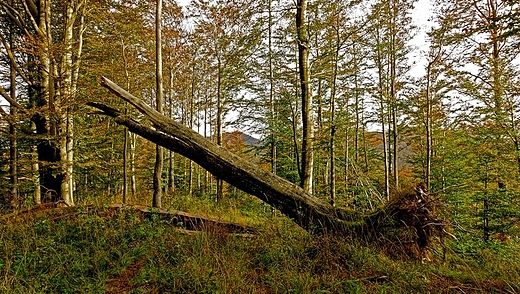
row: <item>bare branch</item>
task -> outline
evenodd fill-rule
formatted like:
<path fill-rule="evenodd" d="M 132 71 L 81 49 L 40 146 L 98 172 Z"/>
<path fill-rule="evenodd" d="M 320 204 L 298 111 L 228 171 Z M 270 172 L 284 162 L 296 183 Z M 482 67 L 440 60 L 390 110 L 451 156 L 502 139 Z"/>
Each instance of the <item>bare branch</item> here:
<path fill-rule="evenodd" d="M 13 106 L 17 108 L 22 110 L 26 110 L 23 106 L 19 104 L 8 95 L 7 91 L 2 87 L 0 87 L 0 95 L 5 99 Z"/>
<path fill-rule="evenodd" d="M 28 85 L 32 85 L 33 84 L 29 78 L 27 78 L 27 77 L 17 64 L 16 61 L 14 53 L 8 43 L 2 35 L 0 33 L 0 39 L 3 45 L 7 52 L 10 62 L 10 64 L 14 67 L 16 71 Z"/>
<path fill-rule="evenodd" d="M 7 15 L 16 25 L 17 26 L 28 35 L 29 35 L 27 28 L 25 24 L 22 20 L 23 19 L 16 9 L 4 2 L 3 0 L 1 4 L 0 2 L 0 7 L 4 10 Z"/>

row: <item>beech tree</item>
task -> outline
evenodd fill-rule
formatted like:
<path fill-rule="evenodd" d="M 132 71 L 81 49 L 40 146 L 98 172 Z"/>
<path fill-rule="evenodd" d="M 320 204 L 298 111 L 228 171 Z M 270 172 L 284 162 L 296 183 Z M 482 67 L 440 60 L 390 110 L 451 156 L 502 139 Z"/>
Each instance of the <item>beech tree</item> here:
<path fill-rule="evenodd" d="M 312 106 L 313 104 L 310 81 L 309 62 L 310 41 L 309 41 L 306 15 L 307 11 L 307 0 L 297 0 L 296 5 L 296 26 L 298 45 L 298 66 L 301 91 L 302 119 L 302 150 L 300 178 L 301 182 L 301 187 L 307 192 L 312 193 L 313 189 L 313 174 L 314 164 L 313 137 L 314 123 Z"/>
<path fill-rule="evenodd" d="M 251 71 L 249 65 L 260 40 L 260 33 L 257 20 L 257 4 L 253 1 L 245 0 L 226 3 L 220 2 L 196 2 L 192 8 L 192 13 L 197 15 L 195 22 L 196 28 L 194 32 L 201 44 L 202 53 L 207 57 L 207 61 L 210 65 L 214 79 L 213 102 L 215 106 L 215 114 L 214 135 L 218 145 L 223 145 L 223 132 L 225 115 L 230 111 L 229 107 L 232 103 L 231 98 L 231 93 L 236 93 L 250 83 Z M 223 195 L 223 181 L 217 178 L 216 200 L 221 199 Z"/>
<path fill-rule="evenodd" d="M 88 4 L 89 16 L 86 23 L 85 40 L 85 57 L 82 63 L 83 79 L 79 81 L 78 101 L 83 101 L 94 95 L 100 95 L 99 90 L 91 86 L 95 81 L 95 77 L 104 71 L 120 83 L 127 89 L 141 95 L 153 95 L 155 86 L 154 63 L 155 50 L 154 41 L 154 19 L 155 3 L 141 3 L 134 5 L 128 1 L 102 1 Z M 75 169 L 76 173 L 81 175 L 76 184 L 79 197 L 86 201 L 94 193 L 119 197 L 126 191 L 125 200 L 128 203 L 141 200 L 136 197 L 143 191 L 152 188 L 152 173 L 145 175 L 142 169 L 145 165 L 147 172 L 153 170 L 148 168 L 148 156 L 135 156 L 143 148 L 147 148 L 139 137 L 122 129 L 113 128 L 113 122 L 89 116 L 87 112 L 78 112 L 75 119 L 78 126 L 76 133 L 77 143 L 75 147 L 77 154 Z M 125 109 L 124 103 L 119 102 L 118 107 Z M 151 202 L 151 194 L 146 197 Z M 103 99 L 111 100 L 111 96 Z"/>
<path fill-rule="evenodd" d="M 520 140 L 517 129 L 518 121 L 517 111 L 519 98 L 517 82 L 520 78 L 519 72 L 516 64 L 520 51 L 517 45 L 519 38 L 517 34 L 511 34 L 511 16 L 518 11 L 518 3 L 513 3 L 509 1 L 493 0 L 484 2 L 474 1 L 452 1 L 444 2 L 440 5 L 438 14 L 440 26 L 436 33 L 445 35 L 445 45 L 457 52 L 451 56 L 452 66 L 449 73 L 458 79 L 457 91 L 462 95 L 479 102 L 473 109 L 477 124 L 484 130 L 493 130 L 496 139 L 495 143 L 497 147 L 504 148 L 504 154 L 511 154 L 496 159 L 505 164 L 500 168 L 507 175 L 507 166 L 514 162 L 516 169 L 520 174 Z"/>
<path fill-rule="evenodd" d="M 393 187 L 399 188 L 399 126 L 398 119 L 401 114 L 401 97 L 406 81 L 405 77 L 409 69 L 406 55 L 410 50 L 406 42 L 414 32 L 408 13 L 412 7 L 412 1 L 389 0 L 378 2 L 372 7 L 371 16 L 372 21 L 369 27 L 370 40 L 367 41 L 373 49 L 373 59 L 375 70 L 374 78 L 377 82 L 374 88 L 375 96 L 379 102 L 379 113 L 383 144 L 384 179 L 385 194 L 388 198 L 392 178 Z"/>
<path fill-rule="evenodd" d="M 162 0 L 157 0 L 156 4 L 155 25 L 156 55 L 155 59 L 156 71 L 156 108 L 159 113 L 163 113 L 163 88 L 162 45 Z M 152 207 L 161 207 L 162 189 L 162 180 L 163 160 L 163 150 L 161 146 L 157 145 L 156 148 L 156 155 L 153 179 L 153 185 L 154 191 L 152 201 Z"/>
<path fill-rule="evenodd" d="M 47 0 L 36 2 L 29 0 L 5 2 L 0 3 L 0 11 L 8 17 L 11 23 L 18 28 L 26 39 L 26 49 L 30 54 L 30 58 L 35 63 L 23 63 L 27 60 L 16 59 L 10 47 L 7 43 L 8 36 L 2 35 L 2 42 L 8 55 L 27 88 L 29 99 L 33 105 L 32 114 L 23 106 L 14 101 L 10 101 L 13 106 L 30 116 L 35 125 L 35 132 L 40 139 L 37 148 L 39 164 L 39 185 L 43 188 L 40 195 L 35 197 L 36 204 L 42 199 L 46 201 L 55 201 L 60 198 L 69 205 L 74 204 L 73 191 L 74 134 L 73 129 L 74 98 L 76 94 L 79 68 L 82 53 L 84 24 L 84 16 L 86 0 L 74 1 L 64 3 Z M 7 93 L 4 88 L 1 95 L 9 101 Z"/>

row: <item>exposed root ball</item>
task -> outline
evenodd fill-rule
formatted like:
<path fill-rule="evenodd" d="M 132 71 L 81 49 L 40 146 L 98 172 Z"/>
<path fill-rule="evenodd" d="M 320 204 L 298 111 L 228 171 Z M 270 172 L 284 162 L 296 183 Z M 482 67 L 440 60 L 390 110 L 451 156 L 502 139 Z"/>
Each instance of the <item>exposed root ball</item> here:
<path fill-rule="evenodd" d="M 432 244 L 433 238 L 436 234 L 441 234 L 442 228 L 446 225 L 443 221 L 438 219 L 437 213 L 439 204 L 428 192 L 424 184 L 420 182 L 417 186 L 399 191 L 393 199 L 381 210 L 374 214 L 368 216 L 366 221 L 367 227 L 364 232 L 371 232 L 366 235 L 367 241 L 376 242 L 388 251 L 394 254 L 403 255 L 419 259 L 427 258 L 427 253 Z"/>

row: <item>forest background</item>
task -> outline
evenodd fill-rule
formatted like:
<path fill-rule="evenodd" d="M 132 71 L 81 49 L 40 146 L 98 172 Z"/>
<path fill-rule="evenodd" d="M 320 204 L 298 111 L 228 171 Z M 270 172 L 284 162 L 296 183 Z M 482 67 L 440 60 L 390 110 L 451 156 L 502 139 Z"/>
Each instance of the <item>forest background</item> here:
<path fill-rule="evenodd" d="M 295 24 L 297 10 L 293 1 L 198 1 L 181 6 L 173 1 L 163 1 L 162 10 L 163 113 L 234 152 L 292 182 L 331 204 L 367 213 L 387 203 L 396 190 L 421 182 L 446 206 L 443 212 L 460 239 L 518 241 L 520 154 L 519 112 L 520 94 L 520 5 L 514 0 L 467 1 L 455 0 L 433 2 L 425 45 L 419 48 L 413 38 L 421 31 L 412 20 L 416 2 L 405 0 L 357 1 L 308 1 L 303 36 Z M 153 107 L 157 107 L 155 13 L 155 4 L 137 0 L 111 1 L 6 0 L 1 3 L 0 94 L 8 105 L 1 108 L 0 181 L 2 208 L 7 211 L 45 202 L 61 200 L 69 205 L 99 203 L 152 204 L 155 145 L 137 137 L 84 104 L 96 100 L 123 109 L 127 106 L 98 85 L 98 78 L 105 75 Z M 227 201 L 228 205 L 262 206 L 256 200 L 219 181 L 192 161 L 167 151 L 161 176 L 162 208 L 177 208 L 179 199 L 197 199 L 201 201 Z M 308 49 L 308 98 L 303 103 L 299 59 L 303 48 Z M 128 108 L 128 114 L 140 117 Z"/>

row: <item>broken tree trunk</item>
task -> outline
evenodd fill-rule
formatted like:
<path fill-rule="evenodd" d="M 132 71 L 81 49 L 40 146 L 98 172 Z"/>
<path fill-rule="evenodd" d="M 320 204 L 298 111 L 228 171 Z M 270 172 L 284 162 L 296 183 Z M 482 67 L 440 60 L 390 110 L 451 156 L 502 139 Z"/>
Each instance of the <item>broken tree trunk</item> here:
<path fill-rule="evenodd" d="M 87 104 L 103 111 L 103 114 L 114 117 L 116 123 L 126 126 L 131 131 L 153 142 L 182 155 L 194 161 L 214 175 L 221 178 L 230 184 L 254 196 L 271 205 L 290 218 L 303 228 L 317 233 L 329 231 L 333 232 L 342 231 L 346 220 L 342 216 L 341 211 L 333 207 L 304 191 L 299 187 L 259 167 L 211 142 L 193 130 L 164 116 L 108 79 L 101 76 L 100 83 L 116 95 L 129 103 L 150 120 L 155 128 L 142 124 L 118 111 L 103 104 L 92 102 Z"/>
<path fill-rule="evenodd" d="M 431 201 L 422 197 L 403 197 L 406 208 L 399 204 L 399 198 L 374 214 L 366 215 L 334 207 L 306 192 L 298 186 L 263 169 L 211 142 L 191 129 L 169 118 L 162 115 L 108 79 L 101 76 L 100 83 L 113 93 L 133 106 L 152 122 L 153 127 L 139 122 L 117 110 L 101 103 L 89 102 L 88 105 L 101 110 L 103 114 L 113 117 L 116 123 L 125 126 L 131 131 L 153 142 L 182 155 L 194 161 L 214 175 L 219 177 L 236 187 L 258 198 L 274 207 L 307 231 L 320 234 L 327 233 L 338 235 L 360 235 L 365 238 L 376 239 L 383 235 L 386 227 L 398 228 L 411 233 L 404 235 L 411 236 L 409 242 L 421 247 L 419 251 L 423 251 L 428 242 L 423 242 L 423 232 L 417 232 L 419 228 L 439 222 L 428 214 L 431 208 L 421 210 L 420 224 L 416 222 L 416 217 L 405 214 L 408 213 L 414 214 L 417 210 L 407 208 L 431 205 Z M 417 199 L 420 203 L 410 204 L 411 199 Z M 408 223 L 411 218 L 414 223 Z"/>

